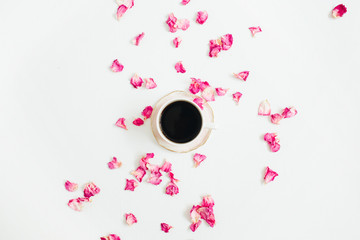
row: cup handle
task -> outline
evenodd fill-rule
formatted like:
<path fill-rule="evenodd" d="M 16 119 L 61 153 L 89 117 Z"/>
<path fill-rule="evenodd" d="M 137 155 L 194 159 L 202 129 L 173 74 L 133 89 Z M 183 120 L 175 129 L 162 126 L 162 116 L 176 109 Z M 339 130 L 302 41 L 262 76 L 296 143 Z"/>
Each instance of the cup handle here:
<path fill-rule="evenodd" d="M 217 128 L 217 127 L 214 122 L 208 122 L 204 124 L 204 128 L 211 129 L 212 130 L 216 130 Z"/>

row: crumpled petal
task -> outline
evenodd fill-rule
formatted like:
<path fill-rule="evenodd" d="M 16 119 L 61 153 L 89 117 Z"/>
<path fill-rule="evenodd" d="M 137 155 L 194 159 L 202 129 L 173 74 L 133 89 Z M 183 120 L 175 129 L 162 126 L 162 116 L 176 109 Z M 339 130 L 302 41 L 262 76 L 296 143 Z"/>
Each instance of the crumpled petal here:
<path fill-rule="evenodd" d="M 215 90 L 218 96 L 224 96 L 227 92 L 229 89 L 219 88 L 215 88 Z"/>
<path fill-rule="evenodd" d="M 264 101 L 260 103 L 258 110 L 258 115 L 263 116 L 270 116 L 271 112 L 270 102 L 269 104 L 268 100 L 264 100 Z"/>
<path fill-rule="evenodd" d="M 239 74 L 233 73 L 233 74 L 235 77 L 244 81 L 246 81 L 249 74 L 249 71 L 245 71 L 238 73 Z"/>
<path fill-rule="evenodd" d="M 111 66 L 111 70 L 114 72 L 121 72 L 123 70 L 124 66 L 120 63 L 119 63 L 118 59 L 115 59 L 112 64 Z"/>
<path fill-rule="evenodd" d="M 173 13 L 170 13 L 166 22 L 167 23 L 169 27 L 169 31 L 173 33 L 177 31 L 177 29 L 176 25 L 177 19 L 174 15 Z"/>
<path fill-rule="evenodd" d="M 281 122 L 279 121 L 283 119 L 283 116 L 277 113 L 273 114 L 271 116 L 271 122 L 275 124 L 279 124 Z"/>
<path fill-rule="evenodd" d="M 181 42 L 182 42 L 182 38 L 180 37 L 176 37 L 173 41 L 173 43 L 176 49 L 177 48 L 178 48 Z"/>
<path fill-rule="evenodd" d="M 283 118 L 289 118 L 295 116 L 297 114 L 297 110 L 293 107 L 289 107 L 291 108 L 285 108 L 282 113 L 281 116 L 282 114 Z"/>
<path fill-rule="evenodd" d="M 93 182 L 91 182 L 87 184 L 84 189 L 84 197 L 87 198 L 91 197 L 99 193 L 100 192 L 100 188 L 96 186 Z"/>
<path fill-rule="evenodd" d="M 116 169 L 121 167 L 122 163 L 123 162 L 117 161 L 117 158 L 115 157 L 113 157 L 113 160 L 109 162 L 108 163 L 108 167 L 111 169 Z"/>
<path fill-rule="evenodd" d="M 144 78 L 144 80 L 146 83 L 145 87 L 148 89 L 153 89 L 157 87 L 157 85 L 154 81 L 153 78 Z"/>
<path fill-rule="evenodd" d="M 163 175 L 160 172 L 160 167 L 156 165 L 150 164 L 148 162 L 147 166 L 148 168 L 151 172 L 150 178 L 146 181 L 154 185 L 159 185 L 162 181 L 163 180 L 159 178 Z"/>
<path fill-rule="evenodd" d="M 203 104 L 205 103 L 203 98 L 199 97 L 196 98 L 195 99 L 194 97 L 193 102 L 199 106 L 202 111 L 203 109 Z"/>
<path fill-rule="evenodd" d="M 136 181 L 132 179 L 130 180 L 126 179 L 126 183 L 125 190 L 135 191 L 133 190 L 138 186 L 138 182 L 136 182 Z"/>
<path fill-rule="evenodd" d="M 198 153 L 195 153 L 193 159 L 195 163 L 195 167 L 199 166 L 201 162 L 205 160 L 206 158 L 206 156 Z"/>
<path fill-rule="evenodd" d="M 78 188 L 78 184 L 76 183 L 71 182 L 67 180 L 65 183 L 65 187 L 67 191 L 72 192 L 76 191 Z"/>
<path fill-rule="evenodd" d="M 165 223 L 161 223 L 161 230 L 165 232 L 166 233 L 168 233 L 171 228 L 173 228 L 173 227 Z"/>
<path fill-rule="evenodd" d="M 167 192 L 165 193 L 171 196 L 175 195 L 179 193 L 179 189 L 177 185 L 173 182 L 171 182 L 167 185 L 166 190 L 165 192 Z"/>
<path fill-rule="evenodd" d="M 277 138 L 277 134 L 275 133 L 267 133 L 264 135 L 264 139 L 267 143 L 268 141 L 269 147 L 270 145 L 270 150 L 273 152 L 277 152 L 280 148 L 280 146 L 279 141 L 281 141 Z"/>
<path fill-rule="evenodd" d="M 182 2 L 180 2 L 184 5 L 187 5 L 190 1 L 191 0 L 182 0 Z"/>
<path fill-rule="evenodd" d="M 275 177 L 279 175 L 274 171 L 272 170 L 268 167 L 267 166 L 266 171 L 264 178 L 264 182 L 267 183 L 268 183 L 274 180 Z"/>
<path fill-rule="evenodd" d="M 120 19 L 128 9 L 129 8 L 124 5 L 120 5 L 117 10 L 117 14 L 115 15 L 117 15 L 117 19 L 120 20 Z"/>
<path fill-rule="evenodd" d="M 239 103 L 239 101 L 242 95 L 242 93 L 238 92 L 237 92 L 233 94 L 233 100 L 237 103 Z"/>
<path fill-rule="evenodd" d="M 208 18 L 208 13 L 205 11 L 198 11 L 197 16 L 196 22 L 200 24 L 204 24 Z"/>
<path fill-rule="evenodd" d="M 233 38 L 232 34 L 227 34 L 221 37 L 222 49 L 222 50 L 226 51 L 226 50 L 230 49 L 233 43 Z"/>
<path fill-rule="evenodd" d="M 147 153 L 145 157 L 142 157 L 140 161 L 140 165 L 143 169 L 147 170 L 148 168 L 147 166 L 149 162 L 149 159 L 154 158 L 154 153 Z"/>
<path fill-rule="evenodd" d="M 198 209 L 202 207 L 199 205 L 193 205 L 192 209 L 190 211 L 190 216 L 193 223 L 198 223 L 196 222 L 200 221 L 201 216 L 200 215 L 198 212 Z"/>
<path fill-rule="evenodd" d="M 192 223 L 189 228 L 194 232 L 199 226 L 201 222 L 200 218 L 206 221 L 210 226 L 210 227 L 214 227 L 215 223 L 215 217 L 213 208 L 214 206 L 214 202 L 213 198 L 209 195 L 204 197 L 201 205 L 194 205 L 190 211 L 190 215 Z"/>
<path fill-rule="evenodd" d="M 137 220 L 135 216 L 133 215 L 135 214 L 130 213 L 129 214 L 125 214 L 125 218 L 128 225 L 130 226 L 135 223 L 137 223 Z"/>
<path fill-rule="evenodd" d="M 218 40 L 210 40 L 209 43 L 210 47 L 209 54 L 210 57 L 217 57 L 219 52 L 222 50 L 221 44 L 221 40 L 220 42 L 220 44 Z"/>
<path fill-rule="evenodd" d="M 346 9 L 345 5 L 341 4 L 337 5 L 332 11 L 332 15 L 334 18 L 338 18 L 343 16 L 347 11 L 347 7 Z"/>
<path fill-rule="evenodd" d="M 140 42 L 143 38 L 144 36 L 144 32 L 142 32 L 142 33 L 136 36 L 133 40 L 133 44 L 137 46 L 138 46 Z"/>
<path fill-rule="evenodd" d="M 190 226 L 191 231 L 195 232 L 200 225 L 201 224 L 201 220 L 197 221 L 199 222 L 194 223 L 193 222 Z"/>
<path fill-rule="evenodd" d="M 125 124 L 125 118 L 119 118 L 117 122 L 116 121 L 115 125 L 122 128 L 126 130 L 128 130 Z"/>
<path fill-rule="evenodd" d="M 206 81 L 200 81 L 200 91 L 204 91 L 206 88 L 210 87 L 210 84 Z"/>
<path fill-rule="evenodd" d="M 71 208 L 76 211 L 81 211 L 83 207 L 83 203 L 85 202 L 89 202 L 90 201 L 89 198 L 84 197 L 86 198 L 79 197 L 79 198 L 69 200 L 68 205 Z"/>
<path fill-rule="evenodd" d="M 144 121 L 140 118 L 138 118 L 134 120 L 133 123 L 134 125 L 139 126 L 143 125 L 144 123 Z"/>
<path fill-rule="evenodd" d="M 215 92 L 213 88 L 212 87 L 208 87 L 204 89 L 202 93 L 202 97 L 207 101 L 209 102 L 210 101 L 215 101 Z"/>
<path fill-rule="evenodd" d="M 202 207 L 198 209 L 198 213 L 200 214 L 201 218 L 202 219 L 206 221 L 210 226 L 210 227 L 214 227 L 215 223 L 215 218 L 213 210 L 211 207 Z"/>
<path fill-rule="evenodd" d="M 144 120 L 145 120 L 151 117 L 153 110 L 152 106 L 147 106 L 147 108 L 146 106 L 142 112 L 142 116 L 144 116 Z"/>
<path fill-rule="evenodd" d="M 187 19 L 181 19 L 177 21 L 176 24 L 177 28 L 180 29 L 184 30 L 184 31 L 188 29 L 190 25 L 190 21 Z"/>
<path fill-rule="evenodd" d="M 260 32 L 262 32 L 262 28 L 261 30 L 260 26 L 256 27 L 250 27 L 249 30 L 250 30 L 253 37 L 256 36 L 254 35 Z"/>
<path fill-rule="evenodd" d="M 185 73 L 186 71 L 181 61 L 180 61 L 175 64 L 175 68 L 178 74 L 180 72 L 181 73 Z"/>
<path fill-rule="evenodd" d="M 211 208 L 215 205 L 214 202 L 213 198 L 209 195 L 203 197 L 202 207 L 209 207 Z"/>
<path fill-rule="evenodd" d="M 171 182 L 178 182 L 179 180 L 175 178 L 173 173 L 171 172 L 169 172 L 168 175 L 170 179 Z"/>
<path fill-rule="evenodd" d="M 105 237 L 101 237 L 100 240 L 121 240 L 119 236 L 115 234 L 111 234 Z"/>
<path fill-rule="evenodd" d="M 133 87 L 137 89 L 137 88 L 142 86 L 143 82 L 142 78 L 140 77 L 136 74 L 134 74 L 130 81 L 130 82 L 133 86 Z"/>
<path fill-rule="evenodd" d="M 200 90 L 201 79 L 200 81 L 200 79 L 192 78 L 191 77 L 192 81 L 192 82 L 189 87 L 189 91 L 193 94 L 197 94 Z"/>
<path fill-rule="evenodd" d="M 130 173 L 134 176 L 135 176 L 136 179 L 140 182 L 142 182 L 142 180 L 146 173 L 145 169 L 142 167 L 140 166 L 134 171 Z"/>
<path fill-rule="evenodd" d="M 162 165 L 161 170 L 167 173 L 171 171 L 172 164 L 169 162 L 165 160 L 164 164 Z"/>

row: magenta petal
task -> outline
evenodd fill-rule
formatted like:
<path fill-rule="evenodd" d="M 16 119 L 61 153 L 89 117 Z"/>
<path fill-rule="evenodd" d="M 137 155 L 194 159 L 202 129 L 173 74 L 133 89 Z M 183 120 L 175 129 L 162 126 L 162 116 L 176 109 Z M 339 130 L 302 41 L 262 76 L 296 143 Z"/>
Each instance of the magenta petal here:
<path fill-rule="evenodd" d="M 204 197 L 203 198 L 202 207 L 207 207 L 211 208 L 215 205 L 214 202 L 213 198 L 209 195 L 208 195 Z"/>
<path fill-rule="evenodd" d="M 125 218 L 128 225 L 130 226 L 135 223 L 137 223 L 137 220 L 135 216 L 133 215 L 135 214 L 130 213 L 129 214 L 125 214 Z"/>
<path fill-rule="evenodd" d="M 124 66 L 122 64 L 121 65 L 117 59 L 115 59 L 112 64 L 111 66 L 111 70 L 114 72 L 121 72 L 123 70 Z"/>
<path fill-rule="evenodd" d="M 140 42 L 143 38 L 144 36 L 144 32 L 142 32 L 142 33 L 136 36 L 133 40 L 133 44 L 137 46 L 138 46 Z"/>
<path fill-rule="evenodd" d="M 253 38 L 255 35 L 256 34 L 260 32 L 262 32 L 262 28 L 261 30 L 260 26 L 256 27 L 250 27 L 249 30 L 251 31 Z"/>
<path fill-rule="evenodd" d="M 237 103 L 239 103 L 239 101 L 242 95 L 242 93 L 238 92 L 237 92 L 233 94 L 233 100 Z"/>
<path fill-rule="evenodd" d="M 244 81 L 246 81 L 249 74 L 249 71 L 244 71 L 237 74 L 235 72 L 234 75 L 235 77 Z"/>
<path fill-rule="evenodd" d="M 219 52 L 222 50 L 221 44 L 221 40 L 220 43 L 220 45 L 218 40 L 210 40 L 209 43 L 210 47 L 209 54 L 210 57 L 217 57 Z"/>
<path fill-rule="evenodd" d="M 125 190 L 134 191 L 134 190 L 138 185 L 138 183 L 134 180 L 130 180 L 126 179 L 126 183 Z"/>
<path fill-rule="evenodd" d="M 73 183 L 69 181 L 66 181 L 65 183 L 65 187 L 67 191 L 72 192 L 76 191 L 78 189 L 78 185 L 77 183 Z"/>
<path fill-rule="evenodd" d="M 206 156 L 198 153 L 195 153 L 194 157 L 193 158 L 193 159 L 195 163 L 195 167 L 199 166 L 201 162 L 205 160 L 206 158 Z"/>
<path fill-rule="evenodd" d="M 210 227 L 214 227 L 215 223 L 215 218 L 214 213 L 212 207 L 202 207 L 198 209 L 198 213 L 200 214 L 201 218 L 202 219 L 206 221 L 210 226 Z"/>
<path fill-rule="evenodd" d="M 137 89 L 137 88 L 142 86 L 143 82 L 142 78 L 140 77 L 136 74 L 134 74 L 130 81 L 130 82 L 133 86 L 133 87 Z"/>
<path fill-rule="evenodd" d="M 271 112 L 270 102 L 269 104 L 268 100 L 264 100 L 264 101 L 260 103 L 258 110 L 258 115 L 263 116 L 270 116 Z"/>
<path fill-rule="evenodd" d="M 205 103 L 203 98 L 197 97 L 198 98 L 194 98 L 193 102 L 197 104 L 200 108 L 202 111 L 203 109 L 203 104 Z"/>
<path fill-rule="evenodd" d="M 128 130 L 125 124 L 125 118 L 119 118 L 117 122 L 114 124 L 118 127 L 120 127 L 126 130 Z"/>
<path fill-rule="evenodd" d="M 136 170 L 131 173 L 139 182 L 142 182 L 142 180 L 146 173 L 145 169 L 143 167 L 139 166 Z"/>
<path fill-rule="evenodd" d="M 230 49 L 233 43 L 233 38 L 232 34 L 227 34 L 221 37 L 222 49 L 222 50 L 226 51 L 226 50 Z"/>
<path fill-rule="evenodd" d="M 180 61 L 175 64 L 175 68 L 178 74 L 179 73 L 185 73 L 186 71 L 181 61 Z"/>
<path fill-rule="evenodd" d="M 144 121 L 140 118 L 138 118 L 134 120 L 133 123 L 134 125 L 139 126 L 143 125 L 144 123 Z"/>
<path fill-rule="evenodd" d="M 89 198 L 84 198 L 78 197 L 80 198 L 74 199 L 69 200 L 68 205 L 71 208 L 76 211 L 81 211 L 83 207 L 83 203 L 85 202 L 89 202 L 90 201 Z"/>
<path fill-rule="evenodd" d="M 197 17 L 196 22 L 200 24 L 204 24 L 208 18 L 208 13 L 205 11 L 200 11 L 197 13 Z"/>
<path fill-rule="evenodd" d="M 187 5 L 190 1 L 191 0 L 182 0 L 182 2 L 180 2 L 184 5 Z"/>
<path fill-rule="evenodd" d="M 165 191 L 166 193 L 167 194 L 171 196 L 175 195 L 179 193 L 179 189 L 177 185 L 173 182 L 170 182 L 167 186 Z"/>
<path fill-rule="evenodd" d="M 165 232 L 166 233 L 168 233 L 171 228 L 173 228 L 173 227 L 165 223 L 161 223 L 161 230 Z"/>
<path fill-rule="evenodd" d="M 178 37 L 176 37 L 173 41 L 173 43 L 176 49 L 177 48 L 178 48 L 181 42 L 182 42 L 182 38 Z"/>
<path fill-rule="evenodd" d="M 267 183 L 268 183 L 274 180 L 277 175 L 278 177 L 278 174 L 274 171 L 269 168 L 268 166 L 266 169 L 266 172 L 264 178 L 264 182 Z"/>
<path fill-rule="evenodd" d="M 101 237 L 100 240 L 121 240 L 119 236 L 115 234 L 111 234 L 105 237 Z"/>
<path fill-rule="evenodd" d="M 267 133 L 264 135 L 264 139 L 267 143 L 268 141 L 269 147 L 270 145 L 270 150 L 273 152 L 277 152 L 280 148 L 280 146 L 279 141 L 281 141 L 277 138 L 277 134 L 275 133 Z"/>
<path fill-rule="evenodd" d="M 189 87 L 189 91 L 193 94 L 197 94 L 200 90 L 201 81 L 200 79 L 192 78 L 191 77 L 192 81 L 192 82 Z"/>
<path fill-rule="evenodd" d="M 193 223 L 190 225 L 190 228 L 192 232 L 195 232 L 200 225 L 201 224 L 201 220 L 197 221 L 199 222 Z"/>
<path fill-rule="evenodd" d="M 346 5 L 340 4 L 334 8 L 332 12 L 332 16 L 335 18 L 337 18 L 341 17 L 347 12 L 347 8 L 344 6 Z"/>
<path fill-rule="evenodd" d="M 281 116 L 282 114 L 283 118 L 290 118 L 296 115 L 297 114 L 297 110 L 293 107 L 289 107 L 291 108 L 285 108 L 282 113 Z"/>
<path fill-rule="evenodd" d="M 113 157 L 113 160 L 109 162 L 108 163 L 108 167 L 111 169 L 116 169 L 121 167 L 122 163 L 123 162 L 117 161 L 117 158 L 115 157 Z"/>
<path fill-rule="evenodd" d="M 210 84 L 206 81 L 200 81 L 200 91 L 204 91 L 206 88 L 210 87 Z"/>
<path fill-rule="evenodd" d="M 117 19 L 120 20 L 120 19 L 127 10 L 128 8 L 124 5 L 120 5 L 117 10 Z"/>
<path fill-rule="evenodd" d="M 215 90 L 218 96 L 224 96 L 227 92 L 229 89 L 219 88 L 215 88 Z"/>
<path fill-rule="evenodd" d="M 275 124 L 279 124 L 281 122 L 279 121 L 283 119 L 283 116 L 277 113 L 273 114 L 271 116 L 271 122 Z"/>
<path fill-rule="evenodd" d="M 151 117 L 153 110 L 152 106 L 147 106 L 142 112 L 142 116 L 144 116 L 144 120 L 145 120 Z"/>
<path fill-rule="evenodd" d="M 169 162 L 167 162 L 166 159 L 163 165 L 162 164 L 161 170 L 167 173 L 171 171 L 172 164 Z"/>
<path fill-rule="evenodd" d="M 99 193 L 100 192 L 100 188 L 96 186 L 93 182 L 91 182 L 87 184 L 84 189 L 84 197 L 88 198 L 93 196 Z"/>
<path fill-rule="evenodd" d="M 170 13 L 166 22 L 167 23 L 169 27 L 169 31 L 173 33 L 177 31 L 177 29 L 176 25 L 177 19 L 174 15 L 172 12 L 171 15 Z"/>

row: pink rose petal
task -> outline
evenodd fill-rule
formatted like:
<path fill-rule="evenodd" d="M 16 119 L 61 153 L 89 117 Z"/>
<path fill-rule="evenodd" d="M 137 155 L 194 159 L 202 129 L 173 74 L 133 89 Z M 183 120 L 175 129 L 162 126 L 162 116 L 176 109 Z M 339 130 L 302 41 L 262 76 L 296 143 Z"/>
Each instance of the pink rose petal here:
<path fill-rule="evenodd" d="M 164 164 L 162 165 L 161 170 L 167 173 L 171 171 L 172 164 L 169 162 L 165 160 Z"/>
<path fill-rule="evenodd" d="M 113 157 L 113 160 L 109 162 L 108 163 L 108 167 L 111 169 L 116 169 L 121 167 L 122 163 L 123 162 L 117 161 L 117 158 L 115 157 Z"/>
<path fill-rule="evenodd" d="M 337 18 L 341 17 L 347 12 L 347 8 L 344 6 L 346 5 L 340 4 L 334 8 L 332 12 L 332 16 L 335 18 Z"/>
<path fill-rule="evenodd" d="M 181 61 L 180 61 L 175 64 L 175 68 L 178 74 L 180 72 L 181 73 L 185 73 L 186 71 Z"/>
<path fill-rule="evenodd" d="M 125 214 L 125 218 L 128 225 L 130 226 L 135 223 L 137 223 L 137 220 L 135 216 L 133 215 L 135 214 L 130 213 L 129 214 Z"/>
<path fill-rule="evenodd" d="M 239 74 L 233 73 L 235 77 L 244 81 L 246 81 L 249 74 L 249 71 L 245 71 L 238 73 Z"/>
<path fill-rule="evenodd" d="M 76 191 L 78 189 L 78 185 L 77 183 L 73 183 L 69 181 L 66 181 L 65 183 L 65 187 L 67 191 L 72 192 Z"/>
<path fill-rule="evenodd" d="M 193 222 L 190 226 L 191 231 L 195 232 L 200 225 L 201 224 L 201 220 L 197 221 L 199 222 L 194 223 Z"/>
<path fill-rule="evenodd" d="M 133 44 L 137 46 L 138 46 L 140 42 L 143 38 L 144 36 L 144 32 L 142 32 L 142 33 L 136 36 L 133 40 Z"/>
<path fill-rule="evenodd" d="M 264 135 L 264 139 L 267 143 L 268 141 L 269 147 L 270 145 L 270 150 L 273 152 L 277 152 L 280 148 L 280 146 L 279 141 L 281 141 L 277 138 L 277 134 L 275 133 L 267 133 Z"/>
<path fill-rule="evenodd" d="M 161 223 L 161 230 L 165 232 L 166 233 L 168 233 L 171 228 L 173 228 L 173 227 L 165 223 Z"/>
<path fill-rule="evenodd" d="M 260 26 L 256 27 L 250 27 L 249 30 L 250 30 L 253 37 L 256 36 L 254 35 L 260 32 L 262 32 L 262 28 L 261 30 Z"/>
<path fill-rule="evenodd" d="M 148 169 L 147 166 L 149 162 L 149 159 L 154 158 L 154 153 L 147 153 L 145 157 L 142 157 L 140 161 L 140 165 L 143 169 L 147 170 Z"/>
<path fill-rule="evenodd" d="M 273 114 L 271 116 L 271 122 L 275 124 L 279 124 L 281 122 L 279 121 L 283 119 L 283 116 L 277 113 Z"/>
<path fill-rule="evenodd" d="M 222 49 L 222 50 L 226 51 L 226 50 L 230 49 L 233 43 L 233 38 L 232 34 L 227 34 L 221 37 Z"/>
<path fill-rule="evenodd" d="M 202 207 L 198 209 L 198 213 L 200 214 L 201 218 L 202 219 L 206 221 L 210 226 L 210 227 L 214 227 L 215 223 L 215 218 L 214 213 L 212 208 L 206 207 Z"/>
<path fill-rule="evenodd" d="M 189 91 L 193 94 L 197 94 L 200 90 L 201 79 L 200 81 L 200 79 L 192 78 L 191 77 L 192 81 L 192 82 L 189 87 Z"/>
<path fill-rule="evenodd" d="M 215 205 L 214 202 L 213 198 L 209 195 L 208 195 L 204 197 L 203 198 L 202 207 L 209 207 L 211 208 Z"/>
<path fill-rule="evenodd" d="M 178 182 L 179 180 L 175 178 L 174 179 L 174 174 L 171 172 L 169 172 L 168 175 L 170 179 L 171 182 Z"/>
<path fill-rule="evenodd" d="M 279 175 L 274 171 L 272 170 L 268 167 L 267 166 L 266 171 L 264 178 L 264 182 L 267 183 L 268 183 L 274 180 L 275 177 Z"/>
<path fill-rule="evenodd" d="M 213 88 L 212 87 L 208 87 L 204 89 L 202 93 L 202 97 L 207 101 L 209 102 L 210 101 L 215 101 L 215 92 Z"/>
<path fill-rule="evenodd" d="M 144 120 L 145 120 L 151 117 L 153 110 L 152 106 L 147 106 L 142 112 L 142 116 L 144 116 Z"/>
<path fill-rule="evenodd" d="M 136 170 L 131 173 L 139 182 L 142 182 L 142 180 L 146 173 L 146 171 L 143 167 L 139 166 Z"/>
<path fill-rule="evenodd" d="M 115 125 L 122 128 L 126 130 L 128 130 L 125 124 L 125 118 L 119 118 L 117 122 L 116 121 Z"/>
<path fill-rule="evenodd" d="M 190 25 L 190 21 L 187 19 L 181 19 L 176 22 L 177 28 L 182 30 L 184 31 L 188 29 Z"/>
<path fill-rule="evenodd" d="M 200 221 L 201 216 L 200 215 L 198 212 L 198 209 L 202 206 L 198 205 L 193 205 L 192 209 L 190 211 L 190 216 L 193 223 L 198 223 L 196 222 Z"/>
<path fill-rule="evenodd" d="M 166 194 L 167 194 L 171 196 L 175 195 L 179 193 L 179 189 L 177 185 L 173 182 L 171 182 L 167 185 L 166 190 Z"/>
<path fill-rule="evenodd" d="M 174 15 L 172 12 L 171 15 L 170 13 L 166 22 L 167 23 L 169 27 L 169 31 L 173 33 L 177 31 L 177 29 L 176 25 L 177 19 Z"/>
<path fill-rule="evenodd" d="M 87 198 L 91 197 L 99 193 L 100 192 L 100 188 L 96 186 L 93 182 L 91 182 L 87 184 L 84 189 L 84 197 Z"/>
<path fill-rule="evenodd" d="M 293 107 L 289 107 L 291 108 L 285 108 L 282 113 L 281 116 L 282 114 L 283 118 L 290 118 L 296 115 L 297 114 L 297 110 Z"/>
<path fill-rule="evenodd" d="M 117 10 L 117 19 L 120 20 L 120 19 L 128 9 L 125 5 L 120 5 Z"/>
<path fill-rule="evenodd" d="M 144 123 L 144 121 L 140 118 L 138 118 L 134 120 L 133 123 L 134 125 L 139 126 L 143 125 Z"/>
<path fill-rule="evenodd" d="M 121 240 L 119 236 L 115 234 L 111 234 L 105 237 L 101 237 L 100 240 Z"/>
<path fill-rule="evenodd" d="M 268 100 L 264 100 L 264 101 L 260 103 L 258 110 L 258 115 L 263 116 L 270 116 L 271 112 L 270 102 L 269 104 Z"/>
<path fill-rule="evenodd" d="M 143 82 L 142 78 L 140 78 L 137 74 L 133 74 L 135 75 L 131 78 L 130 82 L 133 86 L 133 87 L 137 89 L 137 88 L 142 86 Z"/>
<path fill-rule="evenodd" d="M 203 161 L 207 158 L 205 157 L 207 156 L 197 153 L 196 152 L 193 158 L 193 159 L 195 163 L 195 167 L 198 167 L 202 161 Z"/>
<path fill-rule="evenodd" d="M 176 37 L 173 41 L 173 43 L 176 49 L 177 48 L 178 48 L 181 42 L 182 42 L 182 38 L 178 37 Z"/>
<path fill-rule="evenodd" d="M 112 64 L 111 66 L 111 70 L 114 72 L 121 72 L 123 70 L 124 66 L 122 64 L 121 65 L 117 59 L 115 59 Z"/>
<path fill-rule="evenodd" d="M 190 1 L 191 0 L 182 0 L 182 2 L 180 2 L 184 5 L 187 5 Z"/>
<path fill-rule="evenodd" d="M 125 190 L 135 191 L 133 190 L 138 186 L 138 182 L 135 182 L 137 181 L 131 179 L 131 180 L 126 179 L 126 183 Z"/>
<path fill-rule="evenodd" d="M 239 101 L 242 95 L 240 92 L 237 92 L 232 95 L 233 96 L 233 100 L 237 103 L 239 103 Z"/>
<path fill-rule="evenodd" d="M 157 85 L 154 81 L 153 78 L 144 78 L 144 79 L 146 83 L 145 87 L 148 89 L 153 89 L 157 87 Z"/>
<path fill-rule="evenodd" d="M 209 54 L 210 57 L 217 57 L 219 52 L 222 50 L 221 43 L 221 41 L 215 40 L 210 40 L 209 43 L 210 47 Z M 220 45 L 219 43 L 220 41 Z"/>
<path fill-rule="evenodd" d="M 190 215 L 192 223 L 189 228 L 194 232 L 199 226 L 201 222 L 200 218 L 206 221 L 210 226 L 210 227 L 214 227 L 215 223 L 215 218 L 213 209 L 214 205 L 214 201 L 210 195 L 203 197 L 203 201 L 201 205 L 194 205 L 190 211 Z"/>
<path fill-rule="evenodd" d="M 210 87 L 210 84 L 206 81 L 200 81 L 200 91 L 204 91 L 206 88 Z"/>
<path fill-rule="evenodd" d="M 227 92 L 229 89 L 219 88 L 215 88 L 215 90 L 218 96 L 224 96 Z"/>
<path fill-rule="evenodd" d="M 150 164 L 148 162 L 147 167 L 151 172 L 150 178 L 146 181 L 154 185 L 159 185 L 162 181 L 163 180 L 159 178 L 163 175 L 160 172 L 160 167 L 156 165 Z"/>
<path fill-rule="evenodd" d="M 68 205 L 71 208 L 76 211 L 81 211 L 83 207 L 83 203 L 85 202 L 89 202 L 90 201 L 89 198 L 84 198 L 78 197 L 80 198 L 74 199 L 69 200 Z"/>
<path fill-rule="evenodd" d="M 196 22 L 200 24 L 204 24 L 208 18 L 208 13 L 205 11 L 200 11 L 197 13 L 197 17 Z"/>
<path fill-rule="evenodd" d="M 205 103 L 203 98 L 199 97 L 195 98 L 194 98 L 193 102 L 199 106 L 202 111 L 203 109 L 203 104 Z"/>

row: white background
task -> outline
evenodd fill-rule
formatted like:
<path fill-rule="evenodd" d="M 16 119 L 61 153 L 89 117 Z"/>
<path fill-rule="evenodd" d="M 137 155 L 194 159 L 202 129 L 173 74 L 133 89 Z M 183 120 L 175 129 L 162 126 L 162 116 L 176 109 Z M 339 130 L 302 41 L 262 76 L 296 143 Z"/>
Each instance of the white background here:
<path fill-rule="evenodd" d="M 0 8 L 0 239 L 94 240 L 110 233 L 116 233 L 124 240 L 163 239 L 181 240 L 220 239 L 360 239 L 360 214 L 359 105 L 360 1 L 344 1 L 349 11 L 342 19 L 331 19 L 331 9 L 341 2 L 334 1 L 242 0 L 193 0 L 186 6 L 180 5 L 180 0 L 135 0 L 135 6 L 119 21 L 115 20 L 116 3 L 112 1 L 58 0 L 13 1 L 1 0 Z M 209 81 L 212 86 L 230 88 L 229 94 L 211 103 L 218 128 L 203 147 L 191 153 L 178 154 L 167 151 L 157 145 L 150 129 L 150 121 L 137 128 L 130 123 L 146 106 L 155 104 L 160 97 L 174 90 L 187 90 L 191 76 Z M 155 163 L 162 163 L 165 158 L 172 163 L 175 176 L 180 179 L 178 195 L 171 197 L 163 193 L 168 180 L 165 175 L 160 187 L 143 182 L 134 192 L 124 191 L 125 181 L 146 152 L 155 152 Z M 216 226 L 211 229 L 204 221 L 195 233 L 190 231 L 189 209 L 207 194 L 211 194 L 215 201 Z M 83 185 L 91 180 L 101 188 L 101 193 L 81 212 L 75 212 L 67 206 L 68 200 L 82 195 L 82 189 L 74 193 L 65 191 L 64 183 L 67 179 Z M 279 126 L 271 124 L 268 118 L 257 116 L 258 104 L 268 98 L 275 113 L 288 106 L 295 106 L 299 112 L 295 118 L 283 120 Z M 234 43 L 230 51 L 220 52 L 218 59 L 208 57 L 208 41 L 228 33 L 234 34 Z M 179 18 L 187 18 L 191 21 L 189 30 L 170 33 L 165 22 L 171 11 Z M 159 86 L 155 90 L 135 89 L 128 82 L 135 72 L 144 77 L 153 77 Z M 265 132 L 277 132 L 281 141 L 281 150 L 273 154 L 262 139 Z M 278 172 L 279 176 L 267 186 L 261 182 L 266 165 Z M 198 10 L 207 10 L 210 19 L 202 26 L 194 22 Z M 124 163 L 120 169 L 110 171 L 106 165 L 113 155 Z M 193 167 L 192 156 L 196 151 L 209 157 L 197 168 Z M 124 213 L 134 212 L 139 222 L 129 228 L 124 221 Z M 122 73 L 113 73 L 108 69 L 116 57 L 125 67 Z M 234 78 L 232 72 L 251 71 L 247 83 Z M 128 131 L 118 128 L 114 124 L 119 117 L 127 117 Z M 174 64 L 181 59 L 187 70 L 185 74 L 175 73 Z M 131 44 L 131 40 L 142 31 L 146 35 L 138 47 Z M 233 102 L 231 95 L 235 90 L 244 93 L 238 106 Z M 167 235 L 160 230 L 161 221 L 175 226 Z M 263 31 L 253 38 L 247 27 L 262 26 Z M 172 39 L 179 35 L 184 39 L 178 50 L 172 46 Z"/>

